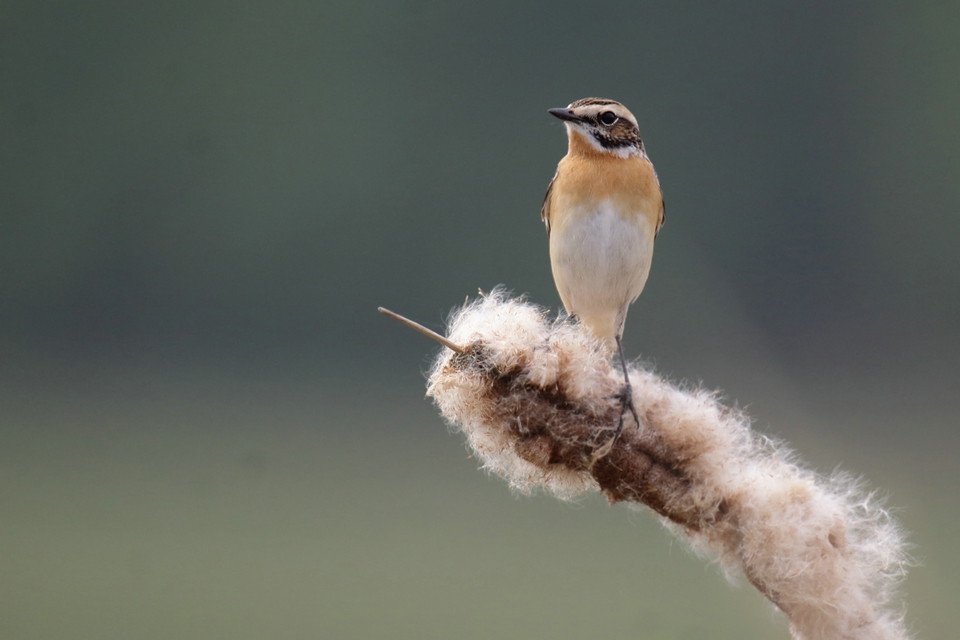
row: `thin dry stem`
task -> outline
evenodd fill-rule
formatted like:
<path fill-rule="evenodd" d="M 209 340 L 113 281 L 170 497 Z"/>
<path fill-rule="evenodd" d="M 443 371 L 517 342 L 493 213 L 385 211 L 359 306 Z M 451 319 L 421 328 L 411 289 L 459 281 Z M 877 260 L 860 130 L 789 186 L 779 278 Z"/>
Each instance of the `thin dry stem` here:
<path fill-rule="evenodd" d="M 379 312 L 398 321 L 432 339 L 455 352 L 461 354 L 465 352 L 465 348 L 452 342 L 445 337 L 408 318 L 382 307 L 378 307 Z"/>

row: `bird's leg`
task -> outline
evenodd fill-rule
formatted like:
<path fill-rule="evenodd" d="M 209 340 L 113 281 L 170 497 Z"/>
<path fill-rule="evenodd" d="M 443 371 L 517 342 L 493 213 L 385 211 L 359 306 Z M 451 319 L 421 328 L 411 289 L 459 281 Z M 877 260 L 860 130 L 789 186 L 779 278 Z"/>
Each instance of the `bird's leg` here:
<path fill-rule="evenodd" d="M 615 442 L 620 435 L 623 427 L 625 414 L 629 410 L 638 428 L 640 423 L 633 399 L 632 387 L 630 383 L 626 361 L 621 340 L 621 336 L 617 335 L 616 341 L 623 371 L 625 383 L 617 397 L 621 400 L 622 405 L 621 412 L 617 428 L 612 442 Z"/>

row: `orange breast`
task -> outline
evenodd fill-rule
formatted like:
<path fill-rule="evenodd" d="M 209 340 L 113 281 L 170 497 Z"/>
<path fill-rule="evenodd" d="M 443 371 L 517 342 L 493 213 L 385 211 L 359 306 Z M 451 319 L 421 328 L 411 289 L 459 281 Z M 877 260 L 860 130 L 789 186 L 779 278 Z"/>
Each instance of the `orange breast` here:
<path fill-rule="evenodd" d="M 573 133 L 569 154 L 561 160 L 551 196 L 551 228 L 563 227 L 565 215 L 590 207 L 593 202 L 612 201 L 625 216 L 641 216 L 647 218 L 654 229 L 658 223 L 662 204 L 662 195 L 653 165 L 645 156 L 620 157 L 612 153 L 596 151 L 586 140 L 577 141 L 581 134 Z"/>

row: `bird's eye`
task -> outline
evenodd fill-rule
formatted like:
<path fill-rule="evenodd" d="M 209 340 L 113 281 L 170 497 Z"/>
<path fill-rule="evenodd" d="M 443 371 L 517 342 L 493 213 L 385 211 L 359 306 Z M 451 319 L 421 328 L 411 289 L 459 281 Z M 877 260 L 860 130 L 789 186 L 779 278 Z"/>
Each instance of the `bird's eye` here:
<path fill-rule="evenodd" d="M 599 115 L 598 120 L 602 125 L 607 126 L 611 126 L 616 123 L 619 118 L 613 112 L 609 111 L 605 111 Z"/>

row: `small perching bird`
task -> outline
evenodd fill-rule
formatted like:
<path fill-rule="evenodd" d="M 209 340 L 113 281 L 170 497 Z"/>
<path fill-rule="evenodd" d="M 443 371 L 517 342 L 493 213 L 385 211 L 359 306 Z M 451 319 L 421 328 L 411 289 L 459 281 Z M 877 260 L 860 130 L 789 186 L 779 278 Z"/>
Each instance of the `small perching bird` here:
<path fill-rule="evenodd" d="M 636 120 L 630 111 L 616 101 L 596 98 L 586 98 L 572 103 L 567 108 L 551 109 L 550 113 L 565 122 L 568 135 L 568 153 L 560 162 L 545 196 L 541 214 L 548 233 L 552 271 L 559 294 L 568 313 L 576 317 L 611 348 L 619 351 L 625 382 L 621 396 L 623 407 L 616 435 L 622 430 L 624 412 L 629 409 L 639 424 L 632 400 L 631 388 L 621 341 L 628 308 L 642 292 L 649 274 L 655 239 L 664 221 L 664 202 L 657 175 L 643 145 Z"/>

